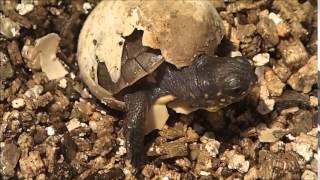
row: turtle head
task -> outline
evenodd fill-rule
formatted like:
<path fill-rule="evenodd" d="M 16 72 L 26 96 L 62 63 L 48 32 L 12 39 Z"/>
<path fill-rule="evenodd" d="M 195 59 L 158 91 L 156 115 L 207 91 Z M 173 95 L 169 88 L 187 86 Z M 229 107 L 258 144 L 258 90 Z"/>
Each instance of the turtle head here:
<path fill-rule="evenodd" d="M 236 57 L 232 58 L 228 57 L 219 57 L 201 56 L 195 65 L 196 67 L 197 85 L 199 89 L 203 95 L 202 101 L 197 104 L 203 108 L 217 107 L 213 109 L 221 108 L 238 101 L 246 95 L 250 90 L 257 80 L 253 67 L 246 58 L 242 57 Z"/>

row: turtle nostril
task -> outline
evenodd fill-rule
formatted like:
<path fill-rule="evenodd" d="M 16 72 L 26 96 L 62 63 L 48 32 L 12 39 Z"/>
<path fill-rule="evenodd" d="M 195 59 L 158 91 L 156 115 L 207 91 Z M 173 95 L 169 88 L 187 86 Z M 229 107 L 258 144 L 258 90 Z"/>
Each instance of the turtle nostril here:
<path fill-rule="evenodd" d="M 236 59 L 237 65 L 235 66 L 239 69 L 238 70 L 242 71 L 242 73 L 248 73 L 252 71 L 253 71 L 253 67 L 254 67 L 250 62 L 249 60 L 243 57 L 237 57 Z"/>
<path fill-rule="evenodd" d="M 238 59 L 237 57 L 237 61 L 241 63 L 245 63 L 245 60 L 243 58 L 239 57 Z"/>
<path fill-rule="evenodd" d="M 236 59 L 239 63 L 244 64 L 249 64 L 249 61 L 243 57 L 237 57 Z"/>

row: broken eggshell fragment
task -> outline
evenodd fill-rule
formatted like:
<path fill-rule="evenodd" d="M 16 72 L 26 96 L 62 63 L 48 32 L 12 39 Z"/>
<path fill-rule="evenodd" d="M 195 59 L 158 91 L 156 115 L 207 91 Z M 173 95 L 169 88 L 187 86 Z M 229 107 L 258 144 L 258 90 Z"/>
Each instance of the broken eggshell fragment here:
<path fill-rule="evenodd" d="M 165 61 L 174 65 L 178 68 L 184 67 L 192 64 L 196 56 L 204 53 L 209 55 L 213 55 L 215 49 L 220 42 L 224 34 L 224 27 L 221 18 L 209 0 L 197 1 L 105 1 L 100 2 L 86 19 L 79 36 L 77 58 L 81 77 L 95 96 L 112 108 L 117 109 L 124 109 L 124 103 L 114 98 L 115 92 L 108 91 L 98 84 L 98 64 L 103 61 L 109 74 L 110 78 L 113 83 L 117 83 L 121 78 L 123 51 L 127 36 L 132 35 L 135 30 L 143 30 L 142 45 L 154 49 L 159 49 Z M 144 74 L 141 78 L 156 69 Z M 159 63 L 153 66 L 160 66 Z M 128 82 L 129 85 L 134 82 Z"/>
<path fill-rule="evenodd" d="M 22 50 L 22 56 L 26 59 L 28 66 L 32 69 L 37 70 L 41 69 L 47 76 L 49 80 L 52 80 L 61 78 L 65 76 L 68 72 L 60 61 L 56 56 L 56 54 L 58 50 L 60 39 L 59 35 L 58 35 L 54 33 L 51 33 L 47 35 L 40 38 L 35 41 L 35 46 L 31 45 L 25 45 Z"/>

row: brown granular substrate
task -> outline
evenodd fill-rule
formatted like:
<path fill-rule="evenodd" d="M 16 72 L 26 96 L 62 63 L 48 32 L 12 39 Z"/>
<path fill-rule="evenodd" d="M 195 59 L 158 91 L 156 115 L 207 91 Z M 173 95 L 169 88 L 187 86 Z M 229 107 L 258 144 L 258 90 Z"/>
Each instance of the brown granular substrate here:
<path fill-rule="evenodd" d="M 167 124 L 162 130 L 148 135 L 146 145 L 147 162 L 141 171 L 134 178 L 132 171 L 125 158 L 126 153 L 122 128 L 124 114 L 113 111 L 92 97 L 79 78 L 75 56 L 79 31 L 86 17 L 99 0 L 73 0 L 68 1 L 48 0 L 13 1 L 0 0 L 0 164 L 0 179 L 131 179 L 135 178 L 160 179 L 301 179 L 317 179 L 317 132 L 316 125 L 318 108 L 316 55 L 317 41 L 317 23 L 316 14 L 317 4 L 315 0 L 211 0 L 223 19 L 227 33 L 216 53 L 219 56 L 244 55 L 253 61 L 259 81 L 257 86 L 246 99 L 215 113 L 200 111 L 187 115 L 172 114 Z M 36 40 L 50 33 L 57 33 L 61 39 L 56 55 L 68 73 L 64 78 L 49 80 L 46 74 L 30 60 L 23 49 L 34 46 Z"/>

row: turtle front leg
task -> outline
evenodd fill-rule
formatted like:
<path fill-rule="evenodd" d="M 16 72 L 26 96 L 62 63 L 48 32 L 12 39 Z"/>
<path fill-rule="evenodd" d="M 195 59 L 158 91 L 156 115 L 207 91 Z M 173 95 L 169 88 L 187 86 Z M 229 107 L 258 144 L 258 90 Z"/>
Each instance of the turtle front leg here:
<path fill-rule="evenodd" d="M 144 159 L 144 129 L 146 116 L 149 106 L 149 100 L 146 92 L 142 91 L 137 92 L 125 95 L 124 99 L 126 106 L 126 116 L 124 128 L 124 133 L 126 141 L 127 157 L 131 162 L 132 166 L 139 169 L 143 163 Z"/>

